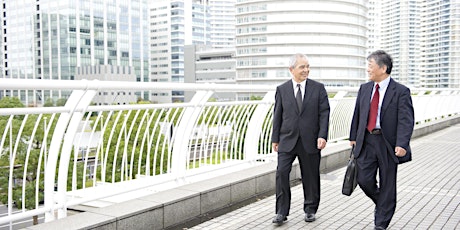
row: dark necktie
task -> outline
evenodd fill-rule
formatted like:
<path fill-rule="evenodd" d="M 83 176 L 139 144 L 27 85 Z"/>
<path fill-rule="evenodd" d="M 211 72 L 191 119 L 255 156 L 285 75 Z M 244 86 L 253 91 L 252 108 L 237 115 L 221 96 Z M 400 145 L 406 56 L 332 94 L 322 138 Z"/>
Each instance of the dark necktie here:
<path fill-rule="evenodd" d="M 297 84 L 297 87 L 296 100 L 299 111 L 301 111 L 302 105 L 302 100 L 301 85 L 299 84 Z"/>
<path fill-rule="evenodd" d="M 378 113 L 379 97 L 379 86 L 380 85 L 376 84 L 375 89 L 375 91 L 371 101 L 370 108 L 369 117 L 367 127 L 368 131 L 370 132 L 374 129 L 376 125 L 376 121 Z"/>

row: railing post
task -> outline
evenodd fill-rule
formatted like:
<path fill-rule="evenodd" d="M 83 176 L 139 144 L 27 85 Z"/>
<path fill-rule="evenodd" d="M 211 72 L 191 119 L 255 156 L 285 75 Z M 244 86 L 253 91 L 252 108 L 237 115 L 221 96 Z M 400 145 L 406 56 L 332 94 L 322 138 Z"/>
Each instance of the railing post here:
<path fill-rule="evenodd" d="M 79 125 L 84 115 L 86 109 L 90 104 L 92 100 L 96 94 L 96 90 L 89 90 L 84 92 L 80 99 L 75 107 L 77 111 L 72 114 L 63 141 L 63 145 L 61 150 L 59 167 L 58 178 L 57 199 L 58 215 L 58 219 L 65 217 L 67 213 L 66 204 L 66 194 L 67 190 L 68 170 L 72 151 L 74 139 L 78 130 Z"/>
<path fill-rule="evenodd" d="M 262 103 L 258 105 L 250 119 L 247 129 L 247 133 L 245 137 L 244 144 L 244 155 L 246 160 L 250 162 L 257 160 L 258 152 L 258 148 L 260 141 L 260 137 L 264 120 L 263 118 L 266 118 L 270 108 L 272 107 L 270 103 L 274 101 L 275 94 L 275 90 L 267 92 L 262 100 Z"/>
<path fill-rule="evenodd" d="M 45 214 L 45 222 L 51 221 L 55 219 L 54 213 L 55 207 L 54 192 L 55 194 L 55 178 L 57 166 L 57 159 L 58 159 L 62 141 L 69 122 L 73 112 L 81 98 L 84 94 L 84 91 L 80 90 L 76 90 L 72 92 L 72 93 L 66 103 L 65 107 L 69 109 L 71 112 L 62 113 L 59 117 L 51 141 L 47 160 L 45 168 L 44 183 L 44 206 L 47 211 Z"/>
<path fill-rule="evenodd" d="M 178 181 L 185 176 L 186 172 L 187 163 L 188 155 L 188 147 L 190 140 L 193 136 L 193 129 L 198 120 L 201 113 L 204 105 L 208 100 L 213 93 L 212 91 L 197 91 L 193 98 L 191 99 L 190 104 L 195 105 L 191 107 L 186 107 L 182 117 L 175 131 L 175 137 L 172 152 L 172 160 L 171 171 L 173 175 L 176 179 Z"/>
<path fill-rule="evenodd" d="M 54 199 L 60 196 L 65 196 L 65 191 L 58 191 L 64 194 L 59 195 L 55 194 L 55 180 L 57 161 L 61 151 L 61 144 L 63 140 L 67 144 L 69 140 L 63 139 L 67 129 L 67 132 L 72 119 L 72 124 L 76 122 L 78 118 L 71 119 L 76 109 L 83 107 L 79 104 L 81 103 L 85 104 L 85 99 L 88 100 L 89 94 L 86 94 L 86 90 L 74 90 L 68 99 L 65 105 L 69 112 L 63 113 L 60 116 L 51 140 L 48 156 L 45 168 L 44 183 L 44 205 L 46 210 L 45 217 L 45 223 L 56 219 L 54 212 L 57 206 L 56 203 L 60 201 Z M 62 176 L 62 170 L 60 165 L 59 179 L 64 181 L 63 176 L 67 179 L 67 170 Z M 62 157 L 66 154 L 61 154 L 61 162 L 63 161 Z M 89 100 L 88 105 L 91 100 Z M 68 161 L 67 166 L 68 168 Z"/>

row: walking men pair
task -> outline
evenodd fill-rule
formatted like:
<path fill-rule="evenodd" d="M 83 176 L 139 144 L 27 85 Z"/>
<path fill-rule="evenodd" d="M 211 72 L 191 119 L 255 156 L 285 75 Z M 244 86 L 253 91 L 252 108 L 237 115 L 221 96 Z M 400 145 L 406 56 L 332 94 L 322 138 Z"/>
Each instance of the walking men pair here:
<path fill-rule="evenodd" d="M 410 140 L 414 124 L 414 112 L 409 89 L 393 80 L 390 76 L 392 68 L 392 57 L 379 49 L 368 56 L 368 71 L 370 81 L 361 85 L 359 89 L 350 131 L 350 145 L 355 145 L 355 155 L 357 159 L 358 173 L 358 183 L 363 191 L 375 204 L 375 229 L 387 229 L 395 210 L 396 204 L 396 179 L 397 165 L 411 160 Z M 279 225 L 286 221 L 289 214 L 291 198 L 289 176 L 293 162 L 297 156 L 300 165 L 304 198 L 303 208 L 306 222 L 315 221 L 320 199 L 320 183 L 319 168 L 321 156 L 321 150 L 325 148 L 327 140 L 330 110 L 327 93 L 323 84 L 308 78 L 310 67 L 307 56 L 300 54 L 296 54 L 290 58 L 289 70 L 292 75 L 292 79 L 277 87 L 274 107 L 272 139 L 273 151 L 278 152 L 278 164 L 276 174 L 276 214 L 272 222 Z M 377 170 L 379 170 L 379 183 L 377 184 Z"/>

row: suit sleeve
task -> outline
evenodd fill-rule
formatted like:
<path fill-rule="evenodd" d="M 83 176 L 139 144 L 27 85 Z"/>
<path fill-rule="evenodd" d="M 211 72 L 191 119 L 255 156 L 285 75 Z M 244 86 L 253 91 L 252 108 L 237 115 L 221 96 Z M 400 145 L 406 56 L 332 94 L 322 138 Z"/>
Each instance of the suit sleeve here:
<path fill-rule="evenodd" d="M 360 110 L 359 101 L 361 97 L 361 93 L 362 85 L 359 90 L 357 95 L 356 100 L 354 111 L 351 123 L 349 139 L 349 141 L 356 141 L 357 136 L 357 132 L 359 123 L 359 118 Z"/>
<path fill-rule="evenodd" d="M 410 89 L 405 87 L 399 98 L 398 103 L 398 116 L 396 146 L 399 146 L 407 150 L 409 146 L 410 139 L 412 135 L 414 126 L 414 110 L 411 97 Z"/>
<path fill-rule="evenodd" d="M 273 122 L 272 139 L 272 143 L 279 143 L 279 137 L 281 125 L 282 117 L 283 110 L 281 101 L 281 95 L 279 91 L 279 87 L 277 87 L 275 97 L 275 101 L 273 115 Z"/>
<path fill-rule="evenodd" d="M 318 138 L 322 138 L 326 140 L 327 140 L 328 136 L 329 122 L 330 111 L 330 107 L 327 92 L 325 89 L 324 85 L 321 84 L 320 94 L 319 101 L 320 99 L 319 106 L 319 128 Z"/>

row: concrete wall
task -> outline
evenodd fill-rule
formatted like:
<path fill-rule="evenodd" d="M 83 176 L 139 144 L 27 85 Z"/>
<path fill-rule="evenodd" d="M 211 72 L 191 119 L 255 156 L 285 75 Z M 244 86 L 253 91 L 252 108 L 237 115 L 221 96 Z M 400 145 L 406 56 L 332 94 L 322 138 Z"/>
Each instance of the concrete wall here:
<path fill-rule="evenodd" d="M 121 229 L 182 229 L 182 227 L 190 226 L 233 210 L 261 198 L 274 194 L 276 161 L 237 172 L 208 180 L 190 184 L 125 202 L 102 208 L 98 208 L 66 217 L 66 218 L 26 228 L 30 230 L 91 229 L 106 230 Z M 350 148 L 347 141 L 332 145 L 323 150 L 321 164 L 321 172 L 325 173 L 344 166 L 348 159 Z M 417 125 L 412 138 L 415 138 L 440 130 L 460 122 L 460 116 L 455 116 L 425 124 Z M 293 183 L 297 183 L 300 177 L 299 165 L 295 164 L 291 173 L 291 179 Z"/>

